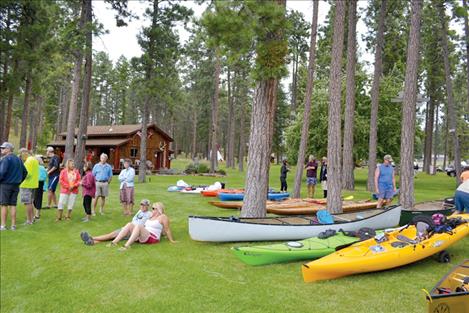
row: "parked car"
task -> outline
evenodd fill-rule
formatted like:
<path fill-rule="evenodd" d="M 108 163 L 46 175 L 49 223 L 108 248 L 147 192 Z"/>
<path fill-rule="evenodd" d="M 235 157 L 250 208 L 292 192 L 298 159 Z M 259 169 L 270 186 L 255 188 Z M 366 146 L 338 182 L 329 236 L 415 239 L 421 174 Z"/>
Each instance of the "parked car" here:
<path fill-rule="evenodd" d="M 445 172 L 446 172 L 448 176 L 453 177 L 457 176 L 456 175 L 456 171 L 454 165 L 451 164 L 445 168 Z M 468 166 L 467 162 L 463 161 L 461 163 L 461 169 L 466 168 L 464 167 Z"/>

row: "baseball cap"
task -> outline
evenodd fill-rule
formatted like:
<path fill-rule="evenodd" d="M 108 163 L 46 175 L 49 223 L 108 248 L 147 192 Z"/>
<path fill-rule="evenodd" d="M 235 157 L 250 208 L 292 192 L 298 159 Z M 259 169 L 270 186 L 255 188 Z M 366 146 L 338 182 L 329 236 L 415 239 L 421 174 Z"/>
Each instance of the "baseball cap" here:
<path fill-rule="evenodd" d="M 148 205 L 150 205 L 150 201 L 148 199 L 144 199 L 140 201 L 140 205 L 150 206 Z"/>
<path fill-rule="evenodd" d="M 388 160 L 388 161 L 392 162 L 393 160 L 391 156 L 392 155 L 387 154 L 389 155 L 385 155 L 383 158 L 384 160 Z"/>
<path fill-rule="evenodd" d="M 49 147 L 46 148 L 46 151 L 49 152 L 54 152 L 54 148 L 49 146 Z"/>
<path fill-rule="evenodd" d="M 13 144 L 12 144 L 8 142 L 4 142 L 0 147 L 0 148 L 4 148 L 8 149 L 13 150 L 14 148 Z"/>

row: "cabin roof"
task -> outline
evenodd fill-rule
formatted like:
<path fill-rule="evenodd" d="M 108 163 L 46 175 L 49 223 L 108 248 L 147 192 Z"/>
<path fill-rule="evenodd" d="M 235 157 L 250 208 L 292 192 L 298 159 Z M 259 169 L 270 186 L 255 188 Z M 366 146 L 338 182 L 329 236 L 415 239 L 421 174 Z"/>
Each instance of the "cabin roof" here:
<path fill-rule="evenodd" d="M 86 146 L 108 146 L 112 147 L 117 146 L 124 144 L 130 140 L 130 138 L 104 138 L 100 139 L 87 139 L 86 142 Z M 50 143 L 48 144 L 51 146 L 65 146 L 66 141 L 64 140 L 57 140 Z"/>
<path fill-rule="evenodd" d="M 91 137 L 114 137 L 118 136 L 120 137 L 132 135 L 136 133 L 141 130 L 141 124 L 133 124 L 129 125 L 108 125 L 92 126 L 88 126 L 87 131 L 87 135 L 89 139 L 87 141 L 87 145 L 91 145 L 89 144 Z M 154 124 L 148 124 L 148 128 L 154 128 L 156 132 L 160 134 L 162 137 L 171 142 L 174 141 L 168 134 Z M 58 134 L 63 137 L 66 137 L 67 133 L 65 132 Z M 78 132 L 78 127 L 75 130 L 75 137 Z M 109 139 L 102 139 L 107 141 Z"/>

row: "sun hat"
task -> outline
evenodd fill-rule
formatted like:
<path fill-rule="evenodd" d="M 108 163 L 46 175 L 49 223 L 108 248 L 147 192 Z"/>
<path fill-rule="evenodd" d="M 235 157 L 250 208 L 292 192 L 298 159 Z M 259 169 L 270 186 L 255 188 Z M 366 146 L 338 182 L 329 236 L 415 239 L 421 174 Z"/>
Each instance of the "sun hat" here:
<path fill-rule="evenodd" d="M 150 201 L 148 199 L 144 199 L 140 201 L 140 205 L 150 206 Z"/>
<path fill-rule="evenodd" d="M 13 144 L 12 144 L 8 142 L 4 142 L 0 147 L 0 148 L 4 148 L 8 149 L 13 150 L 14 148 Z"/>
<path fill-rule="evenodd" d="M 388 154 L 383 157 L 384 160 L 388 160 L 388 161 L 392 162 L 393 160 L 391 156 L 391 155 Z"/>

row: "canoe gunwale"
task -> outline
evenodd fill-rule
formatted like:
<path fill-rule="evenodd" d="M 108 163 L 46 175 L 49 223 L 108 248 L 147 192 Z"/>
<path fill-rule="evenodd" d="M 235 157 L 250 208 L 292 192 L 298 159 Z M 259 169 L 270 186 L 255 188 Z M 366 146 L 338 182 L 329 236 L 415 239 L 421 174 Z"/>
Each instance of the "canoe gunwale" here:
<path fill-rule="evenodd" d="M 285 219 L 300 218 L 311 221 L 310 216 L 300 215 L 291 215 L 287 217 L 267 217 L 263 218 L 249 217 L 234 217 L 225 217 L 203 216 L 197 216 L 191 215 L 187 218 L 192 219 L 198 219 L 213 220 L 221 222 L 238 223 L 242 224 L 274 226 L 304 226 L 309 227 L 319 225 L 319 226 L 330 225 L 343 224 L 352 223 L 358 221 L 363 221 L 369 219 L 374 218 L 380 215 L 384 214 L 390 210 L 394 209 L 400 205 L 394 205 L 382 209 L 382 212 L 359 219 L 358 218 L 353 220 L 347 221 L 336 221 L 332 224 L 311 223 L 309 224 L 298 224 L 286 223 L 274 224 L 257 222 L 253 222 L 243 221 L 244 220 L 250 220 L 267 219 L 276 220 Z M 342 213 L 337 215 L 339 216 L 343 214 L 352 214 L 350 213 Z M 357 211 L 353 214 L 361 212 L 362 211 Z M 373 210 L 379 210 L 378 208 Z M 369 211 L 367 210 L 361 210 L 364 211 Z M 229 219 L 234 218 L 231 220 Z"/>

